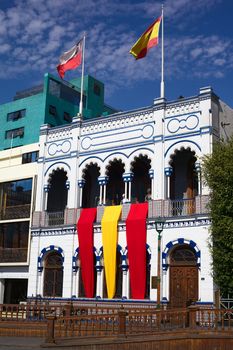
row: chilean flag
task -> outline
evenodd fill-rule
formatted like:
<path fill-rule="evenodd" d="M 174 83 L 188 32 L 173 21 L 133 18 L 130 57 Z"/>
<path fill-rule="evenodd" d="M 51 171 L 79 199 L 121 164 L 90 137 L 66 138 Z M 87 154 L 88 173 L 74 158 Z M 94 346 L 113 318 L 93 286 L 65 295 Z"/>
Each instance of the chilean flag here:
<path fill-rule="evenodd" d="M 69 50 L 63 53 L 61 57 L 60 58 L 60 63 L 57 67 L 58 74 L 59 74 L 62 79 L 64 79 L 65 72 L 68 70 L 70 70 L 74 69 L 80 65 L 82 61 L 82 53 L 83 39 L 82 39 L 74 46 Z"/>

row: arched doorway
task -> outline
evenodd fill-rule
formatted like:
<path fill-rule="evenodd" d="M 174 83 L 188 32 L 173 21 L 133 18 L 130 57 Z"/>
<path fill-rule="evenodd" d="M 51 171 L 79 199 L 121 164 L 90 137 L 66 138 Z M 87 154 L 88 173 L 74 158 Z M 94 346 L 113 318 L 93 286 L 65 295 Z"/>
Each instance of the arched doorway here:
<path fill-rule="evenodd" d="M 63 261 L 62 257 L 59 253 L 55 252 L 51 252 L 45 257 L 44 266 L 44 290 L 43 295 L 49 297 L 62 297 L 63 277 Z"/>
<path fill-rule="evenodd" d="M 109 167 L 108 165 L 106 174 L 109 178 L 107 185 L 107 191 L 106 195 L 107 199 L 107 205 L 116 205 L 120 204 L 124 190 L 124 184 L 122 176 L 124 172 L 124 165 L 120 159 L 119 160 L 115 159 L 114 161 L 110 162 Z"/>
<path fill-rule="evenodd" d="M 174 248 L 170 254 L 170 306 L 175 308 L 178 307 L 185 307 L 193 302 L 198 300 L 198 271 L 197 258 L 194 250 L 188 245 L 179 245 L 174 247 Z"/>
<path fill-rule="evenodd" d="M 83 208 L 88 208 L 95 207 L 98 205 L 99 197 L 99 191 L 98 178 L 100 175 L 100 169 L 97 165 L 92 163 L 85 168 L 84 173 L 84 178 L 85 182 L 83 190 L 83 194 L 82 205 Z"/>
<path fill-rule="evenodd" d="M 137 159 L 136 157 L 134 161 L 132 164 L 131 169 L 134 175 L 132 181 L 132 201 L 133 203 L 137 202 L 141 203 L 145 202 L 145 199 L 146 195 L 150 189 L 151 185 L 151 181 L 149 175 L 149 170 L 151 167 L 150 162 L 151 164 L 151 160 L 146 156 L 144 156 L 140 155 Z"/>

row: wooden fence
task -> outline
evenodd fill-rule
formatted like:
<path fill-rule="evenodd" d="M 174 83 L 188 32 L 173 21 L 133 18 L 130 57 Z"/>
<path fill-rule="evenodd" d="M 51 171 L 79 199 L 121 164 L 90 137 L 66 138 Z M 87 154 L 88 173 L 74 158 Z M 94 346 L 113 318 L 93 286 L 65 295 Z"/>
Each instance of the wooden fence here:
<path fill-rule="evenodd" d="M 156 309 L 155 305 L 133 305 L 119 304 L 111 305 L 99 304 L 99 305 L 65 303 L 57 304 L 39 304 L 27 303 L 29 304 L 9 305 L 0 305 L 0 335 L 21 336 L 38 336 L 46 338 L 46 344 L 54 343 L 60 340 L 74 338 L 85 341 L 85 339 L 108 339 L 131 338 L 145 334 L 149 336 L 153 335 L 166 334 L 173 332 L 181 334 L 194 332 L 200 334 L 225 334 L 233 337 L 233 309 L 207 309 L 199 308 L 194 305 L 186 309 Z"/>
<path fill-rule="evenodd" d="M 47 315 L 48 323 L 47 343 L 53 343 L 57 339 L 75 337 L 81 338 L 90 337 L 102 337 L 131 336 L 143 334 L 152 334 L 170 331 L 178 331 L 191 330 L 209 332 L 228 332 L 233 333 L 233 310 L 199 309 L 194 306 L 187 309 L 175 310 L 152 310 L 146 309 L 138 311 L 132 311 L 120 310 L 116 313 L 102 314 L 88 314 L 64 316 Z"/>

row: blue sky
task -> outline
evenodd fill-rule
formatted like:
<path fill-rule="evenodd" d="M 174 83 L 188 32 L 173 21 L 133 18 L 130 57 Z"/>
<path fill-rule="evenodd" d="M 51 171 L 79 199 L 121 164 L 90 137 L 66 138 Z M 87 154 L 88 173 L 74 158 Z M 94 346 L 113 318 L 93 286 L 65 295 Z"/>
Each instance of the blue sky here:
<path fill-rule="evenodd" d="M 86 62 L 85 73 L 91 74 L 105 83 L 105 99 L 108 104 L 123 110 L 128 110 L 150 105 L 160 92 L 160 63 L 161 49 L 160 45 L 151 49 L 146 58 L 136 61 L 129 53 L 130 48 L 143 32 L 161 13 L 161 2 L 154 0 L 147 1 L 133 0 L 124 1 L 104 0 L 0 0 L 0 58 L 1 62 L 0 77 L 0 104 L 10 101 L 16 92 L 42 82 L 44 73 L 48 72 L 57 76 L 56 67 L 60 55 L 66 50 L 72 47 L 79 39 L 85 30 L 87 34 L 86 45 Z M 211 85 L 216 93 L 233 108 L 233 0 L 164 0 L 165 23 L 165 96 L 169 102 L 181 95 L 186 97 L 198 94 L 200 87 Z M 81 68 L 66 74 L 67 80 L 81 75 Z"/>

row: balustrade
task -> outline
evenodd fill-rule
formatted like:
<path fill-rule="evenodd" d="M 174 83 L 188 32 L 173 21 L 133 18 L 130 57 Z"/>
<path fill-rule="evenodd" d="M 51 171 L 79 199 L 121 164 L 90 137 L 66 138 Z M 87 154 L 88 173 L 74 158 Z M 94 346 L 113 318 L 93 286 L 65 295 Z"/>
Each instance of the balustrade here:
<path fill-rule="evenodd" d="M 160 200 L 152 200 L 148 201 L 149 209 L 148 214 L 148 218 L 163 217 L 169 218 L 176 217 L 189 216 L 197 214 L 200 215 L 209 213 L 208 205 L 209 201 L 209 195 L 204 195 L 202 196 L 198 196 L 192 199 L 170 200 L 172 199 Z M 70 209 L 65 209 L 65 211 L 57 212 L 49 212 L 45 211 L 39 212 L 34 212 L 33 215 L 32 226 L 35 227 L 60 226 L 61 225 L 75 225 L 82 209 L 72 208 Z M 130 203 L 126 203 L 128 204 L 123 204 L 122 215 L 122 220 L 126 220 L 130 205 Z M 104 211 L 104 206 L 97 206 L 97 222 L 101 221 Z"/>

